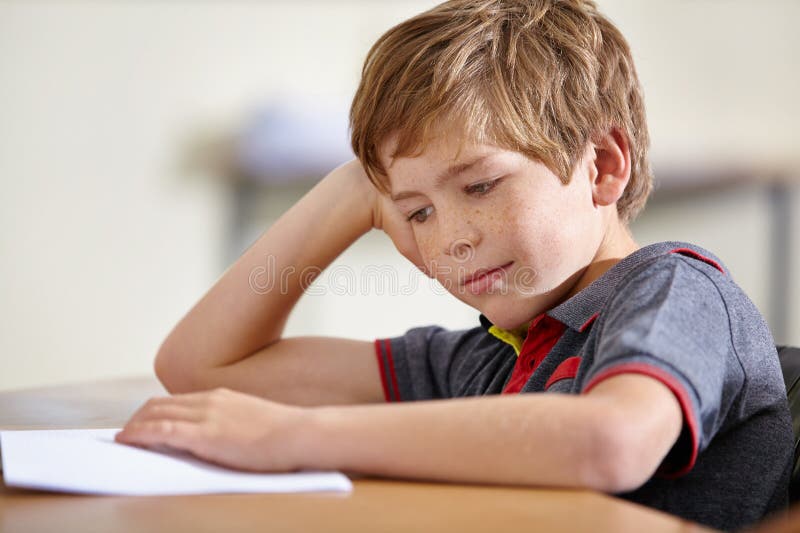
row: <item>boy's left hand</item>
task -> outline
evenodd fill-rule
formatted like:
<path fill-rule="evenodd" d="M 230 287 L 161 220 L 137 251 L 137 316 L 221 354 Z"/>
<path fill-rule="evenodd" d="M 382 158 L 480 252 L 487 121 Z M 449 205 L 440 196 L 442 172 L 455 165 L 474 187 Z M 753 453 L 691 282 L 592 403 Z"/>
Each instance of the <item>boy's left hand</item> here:
<path fill-rule="evenodd" d="M 276 403 L 257 397 L 225 389 L 217 389 L 212 391 L 177 395 L 150 399 L 135 413 L 115 439 L 119 443 L 148 447 L 164 445 L 189 452 L 204 460 L 236 469 L 267 472 L 285 472 L 299 469 L 302 453 L 298 444 L 300 434 L 308 417 L 309 409 Z"/>

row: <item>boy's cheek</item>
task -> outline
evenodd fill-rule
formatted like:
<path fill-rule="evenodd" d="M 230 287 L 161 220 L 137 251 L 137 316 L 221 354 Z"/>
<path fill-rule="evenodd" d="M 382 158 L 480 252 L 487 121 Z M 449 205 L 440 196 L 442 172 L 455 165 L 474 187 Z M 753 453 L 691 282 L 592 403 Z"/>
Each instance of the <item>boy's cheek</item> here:
<path fill-rule="evenodd" d="M 421 256 L 424 263 L 430 272 L 434 274 L 436 271 L 434 265 L 437 260 L 437 256 L 434 252 L 434 246 L 432 237 L 426 232 L 414 229 L 414 237 Z"/>

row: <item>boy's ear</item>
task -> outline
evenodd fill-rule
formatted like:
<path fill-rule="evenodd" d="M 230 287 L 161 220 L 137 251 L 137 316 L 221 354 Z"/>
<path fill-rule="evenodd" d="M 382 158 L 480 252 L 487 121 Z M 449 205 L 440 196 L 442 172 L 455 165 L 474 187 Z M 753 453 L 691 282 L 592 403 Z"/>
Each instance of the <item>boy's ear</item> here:
<path fill-rule="evenodd" d="M 614 204 L 621 197 L 630 178 L 630 153 L 628 141 L 626 135 L 618 129 L 612 129 L 603 135 L 593 139 L 589 165 L 593 199 L 596 206 L 606 206 Z"/>

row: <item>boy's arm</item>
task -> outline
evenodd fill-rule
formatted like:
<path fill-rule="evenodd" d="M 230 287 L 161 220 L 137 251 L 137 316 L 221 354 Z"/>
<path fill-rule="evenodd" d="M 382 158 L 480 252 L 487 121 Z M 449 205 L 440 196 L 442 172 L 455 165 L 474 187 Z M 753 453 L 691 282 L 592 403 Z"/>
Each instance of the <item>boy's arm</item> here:
<path fill-rule="evenodd" d="M 614 493 L 635 489 L 652 476 L 678 438 L 683 418 L 677 399 L 663 383 L 645 375 L 623 374 L 600 381 L 589 393 L 580 396 L 557 394 L 525 394 L 380 405 L 307 408 L 287 406 L 224 390 L 152 400 L 139 410 L 116 439 L 123 443 L 148 446 L 164 444 L 189 451 L 204 459 L 245 470 L 284 471 L 299 469 L 335 469 L 380 476 L 460 482 L 581 487 Z"/>
<path fill-rule="evenodd" d="M 673 393 L 662 383 L 647 376 L 629 374 L 608 378 L 585 395 L 529 394 L 372 406 L 317 409 L 317 426 L 306 457 L 314 467 L 333 468 L 378 475 L 460 482 L 585 487 L 608 492 L 621 492 L 637 488 L 652 476 L 678 438 L 682 425 L 681 409 Z"/>
<path fill-rule="evenodd" d="M 331 172 L 273 225 L 227 271 L 178 324 L 160 347 L 155 364 L 156 374 L 171 393 L 226 387 L 287 403 L 302 405 L 361 403 L 382 401 L 383 396 L 373 344 L 365 341 L 305 337 L 285 339 L 281 337 L 288 316 L 314 276 L 323 270 L 343 251 L 374 226 L 380 227 L 380 209 L 375 209 L 377 193 L 356 159 Z"/>

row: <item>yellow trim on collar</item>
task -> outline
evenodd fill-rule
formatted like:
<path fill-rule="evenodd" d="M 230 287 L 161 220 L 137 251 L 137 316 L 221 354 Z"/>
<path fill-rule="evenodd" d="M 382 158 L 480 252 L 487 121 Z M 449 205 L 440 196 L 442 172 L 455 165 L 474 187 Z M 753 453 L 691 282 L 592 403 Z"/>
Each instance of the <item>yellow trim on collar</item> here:
<path fill-rule="evenodd" d="M 488 330 L 488 332 L 500 340 L 512 346 L 517 356 L 519 356 L 524 339 L 528 328 L 528 324 L 521 326 L 515 330 L 508 330 L 492 325 Z"/>

